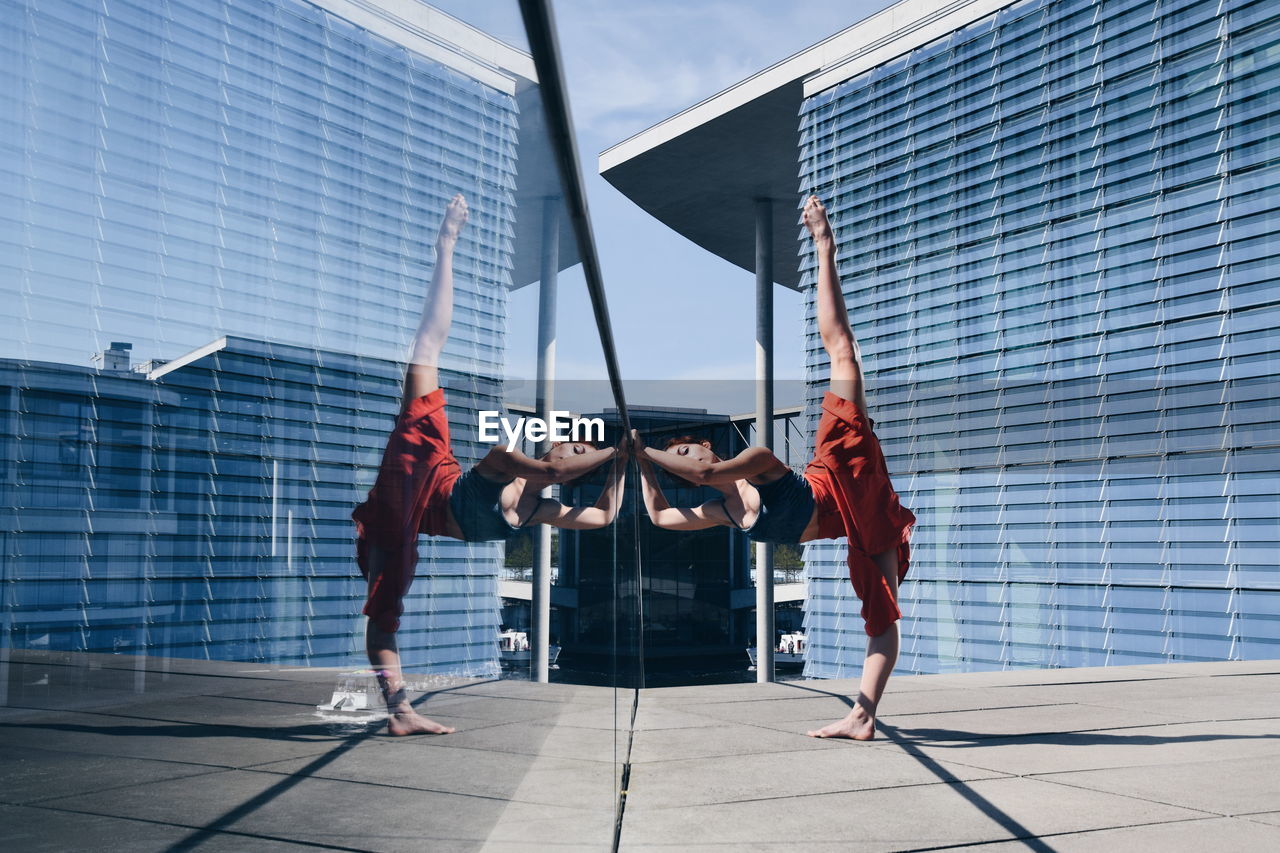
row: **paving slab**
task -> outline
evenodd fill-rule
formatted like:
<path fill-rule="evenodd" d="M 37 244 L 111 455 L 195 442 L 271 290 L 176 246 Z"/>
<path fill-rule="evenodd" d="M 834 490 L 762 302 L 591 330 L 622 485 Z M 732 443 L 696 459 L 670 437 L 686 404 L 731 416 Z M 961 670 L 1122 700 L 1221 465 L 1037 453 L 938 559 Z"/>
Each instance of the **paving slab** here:
<path fill-rule="evenodd" d="M 190 835 L 191 831 L 183 827 L 130 820 L 109 816 L 76 813 L 29 806 L 0 805 L 0 849 L 30 853 L 63 853 L 74 850 L 117 851 L 152 850 L 167 850 Z M 258 848 L 255 840 L 254 849 L 270 849 Z"/>
<path fill-rule="evenodd" d="M 534 754 L 526 755 L 451 747 L 449 736 L 408 740 L 378 739 L 362 745 L 309 772 L 310 777 L 493 798 L 534 803 L 577 805 L 603 797 L 609 810 L 616 799 L 613 763 L 605 761 L 589 761 Z M 256 765 L 252 770 L 286 776 L 300 773 L 315 761 L 311 757 Z"/>
<path fill-rule="evenodd" d="M 842 749 L 833 744 L 831 749 L 786 751 L 636 763 L 632 765 L 629 788 L 635 795 L 629 798 L 628 813 L 633 821 L 640 810 L 804 797 L 812 795 L 931 784 L 939 782 L 938 770 L 904 754 L 867 749 L 858 744 L 844 744 Z M 995 778 L 1004 775 L 977 768 L 939 763 L 946 777 L 964 780 Z M 805 800 L 796 799 L 797 807 L 805 808 Z"/>
<path fill-rule="evenodd" d="M 0 802 L 22 804 L 134 785 L 158 780 L 194 776 L 222 769 L 172 760 L 148 760 L 30 747 L 7 743 L 0 751 Z"/>
<path fill-rule="evenodd" d="M 385 716 L 320 714 L 314 706 L 330 697 L 339 670 L 299 670 L 214 662 L 164 662 L 170 671 L 161 673 L 120 665 L 120 656 L 34 656 L 33 661 L 10 661 L 11 681 L 33 688 L 9 699 L 37 703 L 6 709 L 0 721 L 0 849 L 171 850 L 181 846 L 212 850 L 288 850 L 313 849 L 472 851 L 499 846 L 568 844 L 581 851 L 611 848 L 619 788 L 618 744 L 627 741 L 611 728 L 620 707 L 613 689 L 476 679 L 418 679 L 430 689 L 409 694 L 421 710 L 460 729 L 455 735 L 393 738 L 386 734 Z M 52 822 L 58 829 L 34 840 L 29 828 Z M 630 693 L 622 722 L 630 722 Z"/>
<path fill-rule="evenodd" d="M 0 723 L 0 748 L 36 744 L 45 749 L 96 755 L 158 760 L 177 760 L 216 767 L 232 767 L 311 754 L 339 740 L 327 723 L 317 720 L 291 725 L 279 725 L 265 719 L 260 726 L 220 725 L 215 722 L 192 723 L 150 719 L 113 713 L 49 712 L 36 719 Z"/>
<path fill-rule="evenodd" d="M 1039 839 L 1045 846 L 1041 848 L 1066 853 L 1094 853 L 1098 851 L 1122 850 L 1126 853 L 1167 853 L 1179 850 L 1263 851 L 1280 849 L 1280 827 L 1269 827 L 1234 818 L 1203 818 L 1047 836 Z M 1028 849 L 1027 840 L 967 846 L 966 851 L 975 850 L 993 853 Z"/>
<path fill-rule="evenodd" d="M 1066 787 L 1031 779 L 1001 778 L 951 784 L 941 783 L 894 788 L 875 788 L 851 792 L 672 808 L 646 808 L 642 788 L 629 795 L 621 839 L 623 851 L 658 849 L 681 843 L 712 845 L 734 850 L 736 845 L 766 845 L 775 850 L 808 849 L 813 845 L 844 843 L 849 850 L 897 850 L 972 843 L 1199 817 L 1199 812 L 1125 797 Z"/>
<path fill-rule="evenodd" d="M 389 785 L 370 785 L 304 776 L 281 777 L 275 774 L 234 770 L 181 780 L 165 781 L 42 803 L 46 808 L 56 808 L 186 826 L 357 849 L 381 851 L 433 850 L 444 845 L 479 845 L 508 807 L 529 817 L 585 820 L 590 812 L 569 807 L 510 803 L 504 799 L 408 789 Z"/>
<path fill-rule="evenodd" d="M 1150 766 L 1130 766 L 1099 770 L 1059 773 L 1036 777 L 1052 782 L 1158 801 L 1228 816 L 1256 813 L 1280 804 L 1280 755 L 1162 764 L 1158 773 L 1153 773 Z"/>
<path fill-rule="evenodd" d="M 919 740 L 905 742 L 908 748 L 928 758 L 962 763 L 1005 773 L 1024 775 L 1133 766 L 1160 767 L 1178 763 L 1247 758 L 1280 755 L 1280 730 L 1275 720 L 1176 723 L 1158 726 L 1035 734 L 1023 736 L 973 738 L 963 730 L 948 734 L 936 730 L 931 733 L 931 741 Z"/>
<path fill-rule="evenodd" d="M 1031 846 L 1035 849 L 1181 849 L 1183 837 L 1204 845 L 1220 830 L 1226 849 L 1272 849 L 1272 826 L 1280 826 L 1280 717 L 1273 698 L 1280 694 L 1280 668 L 1274 661 L 1237 664 L 1007 672 L 895 677 L 884 700 L 880 731 L 872 743 L 804 739 L 803 731 L 842 717 L 857 683 L 852 680 L 641 690 L 638 721 L 678 712 L 680 728 L 636 732 L 621 843 L 626 850 L 899 850 L 961 845 Z"/>
<path fill-rule="evenodd" d="M 718 713 L 708 712 L 709 705 L 690 706 L 686 705 L 672 707 L 649 702 L 642 703 L 637 708 L 634 729 L 638 731 L 655 731 L 667 729 L 702 727 L 726 720 L 734 722 L 755 723 L 750 711 L 788 703 L 781 701 L 762 703 L 717 703 L 714 708 L 738 708 L 740 712 L 735 718 L 727 709 Z"/>
<path fill-rule="evenodd" d="M 831 742 L 805 737 L 803 733 L 777 731 L 757 726 L 709 721 L 707 726 L 679 728 L 650 731 L 637 731 L 634 736 L 630 754 L 632 767 L 645 763 L 683 760 L 693 758 L 721 757 L 830 749 L 839 746 Z"/>
<path fill-rule="evenodd" d="M 1256 813 L 1240 816 L 1245 819 L 1255 822 L 1263 823 L 1280 827 L 1280 811 L 1268 811 L 1270 812 Z"/>

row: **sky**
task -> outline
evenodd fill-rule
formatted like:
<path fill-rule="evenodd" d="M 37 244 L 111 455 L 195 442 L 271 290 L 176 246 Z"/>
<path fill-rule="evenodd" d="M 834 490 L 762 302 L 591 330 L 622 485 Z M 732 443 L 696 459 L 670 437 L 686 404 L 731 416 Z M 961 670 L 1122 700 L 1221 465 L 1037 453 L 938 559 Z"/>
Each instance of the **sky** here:
<path fill-rule="evenodd" d="M 597 155 L 613 145 L 890 5 L 889 0 L 860 0 L 804 4 L 779 0 L 641 0 L 625 4 L 606 0 L 554 0 L 554 10 L 578 148 L 623 378 L 639 394 L 652 396 L 655 383 L 640 380 L 750 380 L 754 375 L 754 275 L 714 256 L 650 217 L 598 175 Z M 585 328 L 589 318 L 580 276 L 571 271 L 561 276 L 557 375 L 566 378 L 596 378 L 604 376 L 597 350 L 584 336 L 565 333 Z M 803 379 L 802 304 L 799 293 L 778 286 L 775 291 L 775 376 L 780 380 Z M 527 48 L 515 3 L 476 3 L 472 0 L 435 0 L 432 4 L 518 47 Z M 520 352 L 533 346 L 526 329 L 513 324 L 509 345 L 514 358 L 510 373 L 519 374 Z M 515 293 L 510 307 L 513 313 L 537 311 L 534 287 Z M 691 405 L 689 400 L 634 399 L 629 403 Z"/>

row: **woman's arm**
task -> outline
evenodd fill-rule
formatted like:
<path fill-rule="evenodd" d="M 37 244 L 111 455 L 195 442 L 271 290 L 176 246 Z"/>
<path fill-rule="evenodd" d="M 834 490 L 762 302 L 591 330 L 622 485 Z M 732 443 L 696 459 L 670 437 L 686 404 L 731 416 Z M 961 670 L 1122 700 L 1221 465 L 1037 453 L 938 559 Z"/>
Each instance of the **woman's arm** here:
<path fill-rule="evenodd" d="M 619 510 L 624 489 L 627 464 L 630 457 L 625 439 L 618 445 L 610 475 L 597 501 L 590 507 L 567 506 L 553 499 L 542 499 L 528 523 L 543 523 L 566 529 L 598 529 L 612 524 Z"/>
<path fill-rule="evenodd" d="M 517 450 L 508 450 L 502 445 L 492 448 L 476 468 L 486 478 L 496 481 L 510 480 L 515 477 L 525 478 L 535 484 L 546 485 L 562 483 L 585 475 L 614 456 L 617 451 L 613 448 L 605 448 L 551 461 L 532 458 Z"/>
<path fill-rule="evenodd" d="M 674 530 L 697 530 L 724 524 L 732 525 L 724 511 L 722 501 L 709 501 L 697 507 L 687 508 L 672 508 L 663 493 L 652 464 L 645 454 L 647 449 L 638 435 L 633 429 L 633 440 L 642 479 L 642 491 L 646 509 L 652 523 L 657 527 Z"/>
<path fill-rule="evenodd" d="M 648 460 L 671 473 L 697 485 L 719 485 L 742 479 L 749 479 L 771 471 L 782 471 L 787 468 L 768 448 L 756 447 L 746 449 L 732 459 L 713 463 L 697 460 L 690 457 L 646 447 L 638 456 L 642 461 Z"/>

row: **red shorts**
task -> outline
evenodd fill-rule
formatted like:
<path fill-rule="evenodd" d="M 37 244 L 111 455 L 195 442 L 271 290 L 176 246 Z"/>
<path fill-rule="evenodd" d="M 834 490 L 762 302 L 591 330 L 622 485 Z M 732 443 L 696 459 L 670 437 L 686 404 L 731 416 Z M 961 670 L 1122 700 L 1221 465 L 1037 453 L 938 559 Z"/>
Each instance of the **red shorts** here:
<path fill-rule="evenodd" d="M 899 583 L 905 578 L 909 565 L 909 536 L 916 517 L 901 504 L 891 484 L 880 445 L 864 414 L 851 402 L 827 391 L 822 402 L 823 413 L 817 429 L 814 458 L 803 473 L 813 489 L 821 538 L 848 537 L 848 565 L 854 590 L 863 603 L 861 611 L 868 636 L 879 636 L 902 616 L 895 597 L 871 556 L 897 548 Z"/>
<path fill-rule="evenodd" d="M 357 533 L 357 560 L 362 576 L 369 579 L 371 546 L 383 552 L 382 566 L 370 587 L 363 611 L 382 631 L 392 633 L 398 630 L 403 598 L 413 581 L 418 554 L 417 534 L 446 535 L 451 491 L 462 470 L 452 453 L 443 390 L 438 388 L 425 396 L 412 400 L 398 418 L 387 443 L 376 480 L 367 497 L 352 513 Z"/>

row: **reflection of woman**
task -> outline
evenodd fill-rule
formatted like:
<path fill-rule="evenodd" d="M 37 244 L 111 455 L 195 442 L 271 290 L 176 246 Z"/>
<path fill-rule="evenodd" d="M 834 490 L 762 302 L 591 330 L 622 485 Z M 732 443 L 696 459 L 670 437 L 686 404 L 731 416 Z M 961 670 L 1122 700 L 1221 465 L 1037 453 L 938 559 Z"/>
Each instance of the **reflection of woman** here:
<path fill-rule="evenodd" d="M 688 436 L 670 441 L 665 451 L 648 448 L 633 434 L 643 480 L 645 504 L 653 524 L 672 530 L 693 530 L 723 525 L 743 530 L 755 541 L 789 543 L 848 536 L 848 566 L 854 588 L 863 603 L 861 612 L 869 639 L 857 703 L 844 719 L 808 734 L 818 737 L 872 738 L 878 703 L 897 658 L 899 646 L 897 592 L 909 562 L 909 533 L 916 518 L 900 504 L 889 479 L 886 464 L 866 410 L 859 348 L 850 326 L 835 267 L 835 243 L 823 204 L 814 196 L 805 205 L 804 218 L 818 253 L 817 313 L 820 333 L 831 364 L 830 390 L 824 395 L 814 457 L 800 477 L 766 448 L 749 448 L 730 460 L 720 460 L 707 441 Z M 715 487 L 723 496 L 690 508 L 670 508 L 657 483 L 653 463 L 688 482 Z"/>
<path fill-rule="evenodd" d="M 402 409 L 389 438 L 378 474 L 366 500 L 351 514 L 357 525 L 357 558 L 362 573 L 368 581 L 366 648 L 386 698 L 391 734 L 446 733 L 454 730 L 417 715 L 406 700 L 395 638 L 404 598 L 414 577 L 419 532 L 469 541 L 500 540 L 526 526 L 543 523 L 569 529 L 592 529 L 611 524 L 617 512 L 626 459 L 612 448 L 598 449 L 586 442 L 559 443 L 539 460 L 497 445 L 465 475 L 451 452 L 444 394 L 438 383 L 438 360 L 451 326 L 453 294 L 452 271 L 453 250 L 469 212 L 465 200 L 458 194 L 448 204 L 436 243 L 436 264 L 406 374 Z M 569 507 L 539 494 L 544 487 L 583 476 L 610 458 L 616 458 L 612 475 L 594 507 Z"/>

